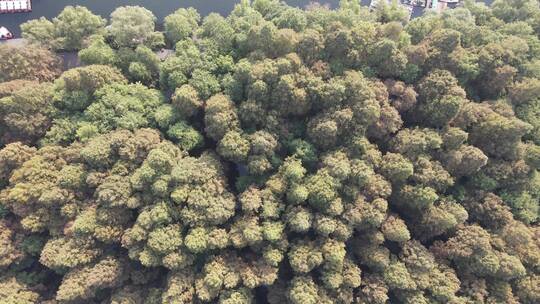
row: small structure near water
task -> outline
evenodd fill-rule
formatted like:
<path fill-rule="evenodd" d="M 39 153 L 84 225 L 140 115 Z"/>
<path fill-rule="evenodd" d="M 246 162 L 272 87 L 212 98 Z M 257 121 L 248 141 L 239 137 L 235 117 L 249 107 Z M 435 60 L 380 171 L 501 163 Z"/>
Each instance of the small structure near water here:
<path fill-rule="evenodd" d="M 0 40 L 5 40 L 12 39 L 13 37 L 12 33 L 6 28 L 4 27 L 0 27 Z"/>
<path fill-rule="evenodd" d="M 0 0 L 0 14 L 5 13 L 11 13 L 30 12 L 32 9 L 31 0 Z"/>

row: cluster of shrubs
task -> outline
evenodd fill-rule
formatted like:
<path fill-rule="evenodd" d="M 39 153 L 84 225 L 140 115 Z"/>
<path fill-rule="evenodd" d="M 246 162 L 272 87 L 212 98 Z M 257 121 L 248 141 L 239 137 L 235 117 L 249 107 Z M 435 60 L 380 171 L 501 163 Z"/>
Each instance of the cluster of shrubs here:
<path fill-rule="evenodd" d="M 300 10 L 275 0 L 241 1 L 226 18 L 214 13 L 202 19 L 194 9 L 181 9 L 164 19 L 164 32 L 152 31 L 156 17 L 142 7 L 120 7 L 111 16 L 110 25 L 83 7 L 68 7 L 56 18 L 30 21 L 22 26 L 24 36 L 33 44 L 24 48 L 0 45 L 0 303 L 87 303 L 144 304 L 171 303 L 273 304 L 494 303 L 540 303 L 540 229 L 539 224 L 540 170 L 540 8 L 536 0 L 496 0 L 491 7 L 468 0 L 459 8 L 411 20 L 399 6 L 382 4 L 372 13 L 353 0 L 343 0 L 337 10 L 315 5 Z M 62 72 L 54 51 L 77 50 L 84 66 Z M 175 49 L 171 56 L 159 59 L 154 50 L 167 46 Z"/>

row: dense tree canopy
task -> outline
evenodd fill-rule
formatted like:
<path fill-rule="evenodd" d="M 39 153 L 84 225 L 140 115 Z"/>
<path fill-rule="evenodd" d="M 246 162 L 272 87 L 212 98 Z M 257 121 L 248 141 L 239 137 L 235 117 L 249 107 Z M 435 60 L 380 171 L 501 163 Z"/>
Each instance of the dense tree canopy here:
<path fill-rule="evenodd" d="M 540 8 L 537 0 L 496 0 L 491 7 L 469 0 L 462 7 L 410 20 L 397 4 L 381 5 L 372 13 L 353 0 L 343 0 L 336 10 L 317 5 L 299 10 L 276 0 L 243 0 L 225 17 L 213 13 L 203 18 L 193 9 L 180 9 L 164 19 L 164 33 L 155 31 L 156 17 L 142 7 L 120 7 L 112 13 L 109 24 L 83 7 L 67 7 L 57 18 L 33 20 L 23 26 L 23 35 L 36 44 L 21 48 L 0 46 L 0 303 L 131 303 L 314 304 L 453 303 L 457 304 L 540 303 Z M 78 50 L 83 66 L 60 73 L 56 57 L 46 48 Z M 160 59 L 153 51 L 165 45 L 175 48 L 170 56 Z"/>
<path fill-rule="evenodd" d="M 39 19 L 30 21 L 22 25 L 23 37 L 33 42 L 38 42 L 50 46 L 55 49 L 68 50 L 77 50 L 82 48 L 85 40 L 92 35 L 104 33 L 105 20 L 94 14 L 86 8 L 81 6 L 68 6 L 51 22 L 43 17 Z"/>
<path fill-rule="evenodd" d="M 5 87 L 9 81 L 25 80 L 40 81 L 52 81 L 60 75 L 61 71 L 60 59 L 53 53 L 44 48 L 38 47 L 27 48 L 12 46 L 5 44 L 0 44 L 0 83 Z"/>
<path fill-rule="evenodd" d="M 140 44 L 149 45 L 157 45 L 161 43 L 163 39 L 163 34 L 154 31 L 156 18 L 150 10 L 137 6 L 118 7 L 111 15 L 110 25 L 108 30 L 116 46 L 121 46 L 132 47 Z"/>

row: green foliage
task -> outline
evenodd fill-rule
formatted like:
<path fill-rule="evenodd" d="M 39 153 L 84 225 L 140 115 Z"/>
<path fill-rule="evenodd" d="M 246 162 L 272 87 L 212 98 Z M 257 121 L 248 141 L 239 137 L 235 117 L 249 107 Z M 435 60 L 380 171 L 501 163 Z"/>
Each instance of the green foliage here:
<path fill-rule="evenodd" d="M 54 99 L 56 107 L 65 111 L 78 111 L 83 110 L 91 104 L 95 96 L 95 92 L 103 86 L 117 82 L 122 83 L 126 82 L 125 77 L 116 69 L 112 67 L 103 65 L 90 65 L 85 67 L 75 68 L 64 73 L 54 83 L 55 94 Z"/>
<path fill-rule="evenodd" d="M 37 81 L 52 81 L 61 73 L 60 60 L 53 53 L 43 48 L 35 46 L 23 47 L 11 46 L 3 43 L 0 47 L 0 69 L 3 73 L 0 73 L 0 82 L 4 83 L 13 80 L 23 79 Z"/>
<path fill-rule="evenodd" d="M 62 301 L 84 300 L 93 297 L 98 290 L 105 288 L 112 288 L 121 284 L 124 279 L 125 281 L 125 270 L 121 262 L 121 261 L 112 257 L 106 257 L 94 265 L 93 265 L 74 270 L 66 274 L 58 290 L 56 297 L 57 300 Z M 99 280 L 92 279 L 99 275 Z"/>
<path fill-rule="evenodd" d="M 80 50 L 78 54 L 81 61 L 82 62 L 89 65 L 95 64 L 106 65 L 113 65 L 116 60 L 116 56 L 114 50 L 110 46 L 106 44 L 104 37 L 100 36 L 96 36 L 92 38 L 92 41 L 87 48 Z"/>
<path fill-rule="evenodd" d="M 34 19 L 21 24 L 22 36 L 23 38 L 33 42 L 38 42 L 43 44 L 46 46 L 51 46 L 55 38 L 55 25 L 49 20 L 44 17 L 40 17 L 39 19 Z"/>
<path fill-rule="evenodd" d="M 163 36 L 161 33 L 154 32 L 156 18 L 151 11 L 139 6 L 126 6 L 124 7 L 120 7 L 111 13 L 111 23 L 108 31 L 118 46 L 124 46 L 131 47 L 142 44 L 152 48 L 164 43 Z"/>
<path fill-rule="evenodd" d="M 179 41 L 188 38 L 197 30 L 198 24 L 200 20 L 200 16 L 196 10 L 192 8 L 185 9 L 181 8 L 172 14 L 167 16 L 164 21 L 165 35 L 169 41 L 173 44 L 175 44 Z"/>
<path fill-rule="evenodd" d="M 409 20 L 407 12 L 395 1 L 380 1 L 372 13 L 354 0 L 343 0 L 335 10 L 314 3 L 304 10 L 276 0 L 243 0 L 225 17 L 214 13 L 202 18 L 196 10 L 181 8 L 164 19 L 164 32 L 155 32 L 156 17 L 143 7 L 121 7 L 112 12 L 110 24 L 82 7 L 68 7 L 56 18 L 34 20 L 22 25 L 24 37 L 35 43 L 22 48 L 0 45 L 0 303 L 246 303 L 297 304 L 396 303 L 539 303 L 539 286 L 540 112 L 540 10 L 535 0 L 496 0 L 491 8 L 468 0 L 461 7 Z M 42 48 L 77 50 L 84 65 L 61 73 L 54 54 Z M 173 49 L 164 54 L 153 51 L 166 45 Z"/>
<path fill-rule="evenodd" d="M 201 110 L 203 103 L 200 99 L 197 90 L 193 87 L 189 85 L 184 85 L 175 90 L 174 94 L 171 99 L 172 103 L 181 115 L 187 118 L 191 117 L 197 114 Z"/>
<path fill-rule="evenodd" d="M 381 168 L 383 175 L 391 181 L 395 183 L 400 183 L 405 182 L 412 174 L 413 176 L 414 169 L 413 165 L 405 158 L 399 154 L 393 153 L 387 153 L 383 158 L 383 162 Z"/>
<path fill-rule="evenodd" d="M 0 283 L 1 290 L 0 292 L 0 296 L 6 304 L 13 304 L 17 303 L 24 304 L 29 304 L 34 303 L 39 300 L 40 297 L 38 293 L 32 291 L 29 287 L 24 284 L 20 283 L 15 277 L 3 277 Z"/>
<path fill-rule="evenodd" d="M 385 1 L 377 5 L 375 12 L 378 21 L 386 23 L 394 21 L 399 21 L 405 24 L 408 18 L 406 9 L 399 5 L 398 1 L 394 0 L 389 3 Z"/>
<path fill-rule="evenodd" d="M 53 98 L 52 86 L 47 83 L 30 86 L 13 92 L 10 96 L 0 99 L 0 114 L 2 117 L 0 120 L 0 135 L 2 136 L 1 143 L 6 144 L 11 142 L 20 141 L 29 144 L 33 144 L 43 136 L 47 129 L 51 126 L 52 120 L 56 113 L 56 110 L 53 105 L 52 96 Z"/>
<path fill-rule="evenodd" d="M 68 5 L 57 17 L 53 19 L 53 24 L 55 28 L 55 36 L 58 37 L 54 43 L 59 45 L 57 48 L 68 50 L 74 50 L 81 49 L 85 39 L 93 35 L 103 33 L 104 31 L 105 20 L 102 18 L 91 13 L 87 8 L 79 6 L 72 7 Z"/>
<path fill-rule="evenodd" d="M 195 148 L 202 146 L 204 138 L 197 130 L 183 122 L 178 122 L 170 127 L 167 131 L 167 135 L 172 141 L 177 142 L 180 148 L 185 151 L 189 151 Z"/>
<path fill-rule="evenodd" d="M 81 6 L 66 6 L 58 16 L 53 18 L 52 22 L 43 17 L 36 20 L 32 20 L 21 25 L 22 32 L 23 37 L 33 42 L 39 43 L 45 46 L 49 46 L 57 50 L 73 51 L 82 49 L 86 43 L 86 40 L 93 35 L 101 35 L 105 33 L 106 20 L 96 15 L 85 7 Z"/>

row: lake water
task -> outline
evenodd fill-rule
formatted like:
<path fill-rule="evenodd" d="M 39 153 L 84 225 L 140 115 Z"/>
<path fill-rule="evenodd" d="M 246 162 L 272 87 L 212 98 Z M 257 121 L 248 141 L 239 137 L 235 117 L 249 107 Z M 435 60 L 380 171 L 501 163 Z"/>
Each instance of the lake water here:
<path fill-rule="evenodd" d="M 16 37 L 20 37 L 20 25 L 26 21 L 43 17 L 51 19 L 58 15 L 63 8 L 68 5 L 80 5 L 86 7 L 96 14 L 100 15 L 105 18 L 108 18 L 112 11 L 119 6 L 134 5 L 142 6 L 150 10 L 155 14 L 159 21 L 179 8 L 184 7 L 195 7 L 201 15 L 205 16 L 212 12 L 216 12 L 226 16 L 240 0 L 140 0 L 136 1 L 122 0 L 32 0 L 32 12 L 28 13 L 4 14 L 0 14 L 0 26 L 6 26 Z M 290 6 L 304 7 L 311 2 L 318 2 L 322 4 L 327 4 L 334 8 L 338 6 L 340 0 L 285 0 Z M 415 17 L 422 14 L 422 10 L 416 7 L 412 17 Z M 361 0 L 362 5 L 368 5 L 372 0 Z M 494 0 L 483 0 L 489 4 Z"/>

